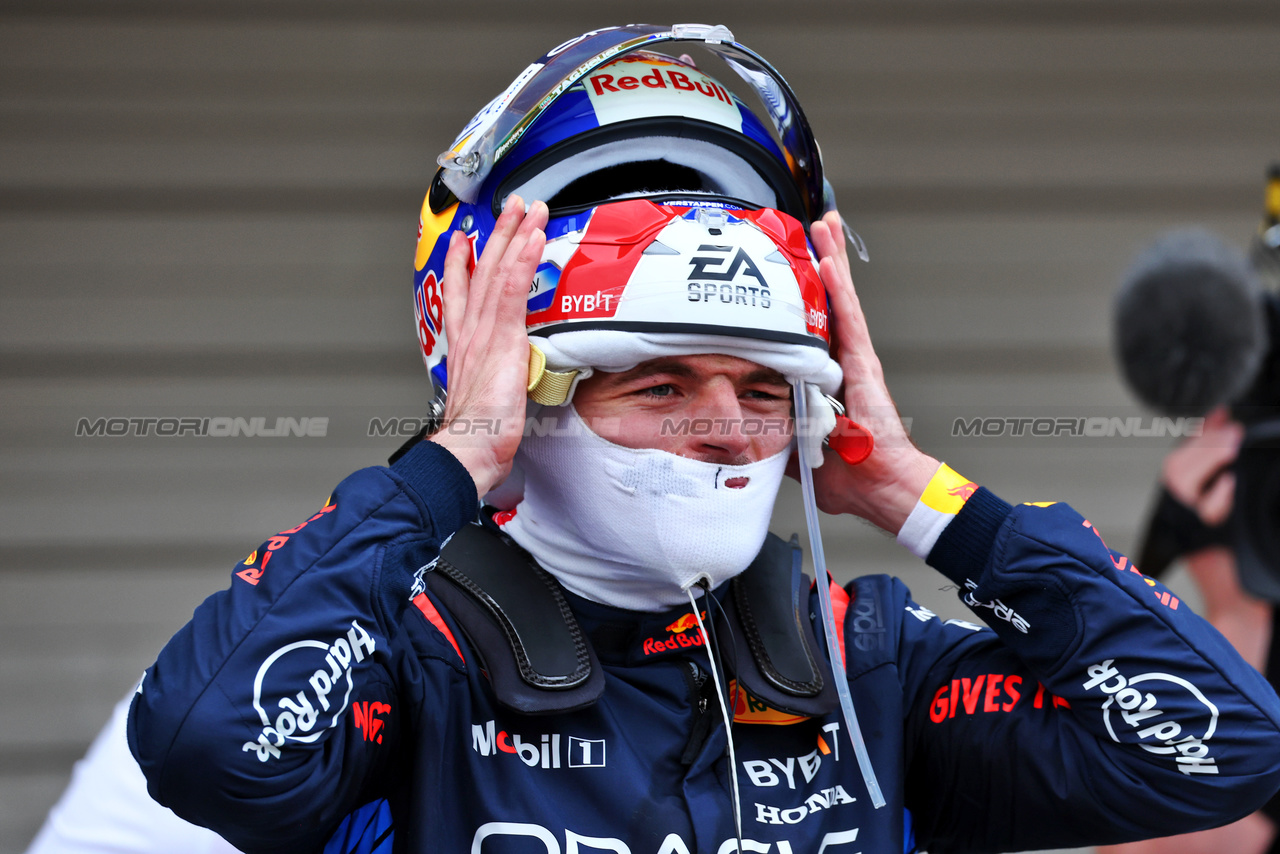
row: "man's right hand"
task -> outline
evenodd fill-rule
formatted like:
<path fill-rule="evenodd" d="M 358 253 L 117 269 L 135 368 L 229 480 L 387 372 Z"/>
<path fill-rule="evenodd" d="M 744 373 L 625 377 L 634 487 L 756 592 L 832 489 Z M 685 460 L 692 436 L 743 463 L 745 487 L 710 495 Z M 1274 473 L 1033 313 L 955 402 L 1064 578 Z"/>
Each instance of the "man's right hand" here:
<path fill-rule="evenodd" d="M 548 208 L 541 202 L 534 202 L 526 214 L 521 198 L 510 196 L 472 273 L 467 273 L 472 249 L 462 232 L 453 233 L 445 260 L 443 280 L 444 326 L 448 342 L 448 391 L 442 429 L 428 439 L 448 449 L 469 471 L 481 496 L 506 478 L 523 433 L 528 379 L 529 345 L 525 324 L 528 290 L 544 248 Z"/>

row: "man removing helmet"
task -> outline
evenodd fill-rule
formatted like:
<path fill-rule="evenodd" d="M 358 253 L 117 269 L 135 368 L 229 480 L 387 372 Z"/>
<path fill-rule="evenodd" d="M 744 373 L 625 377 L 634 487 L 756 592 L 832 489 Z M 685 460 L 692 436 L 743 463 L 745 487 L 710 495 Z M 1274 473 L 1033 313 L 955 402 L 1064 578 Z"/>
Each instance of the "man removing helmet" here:
<path fill-rule="evenodd" d="M 1106 545 L 1094 526 L 1061 503 L 1010 505 L 913 446 L 898 421 L 854 289 L 840 216 L 828 207 L 816 146 L 786 81 L 721 27 L 629 27 L 591 33 L 552 50 L 475 118 L 446 155 L 423 210 L 414 284 L 418 337 L 441 404 L 433 434 L 410 444 L 390 465 L 349 476 L 315 515 L 264 543 L 173 639 L 141 682 L 131 715 L 130 742 L 157 800 L 246 850 L 692 853 L 697 852 L 1006 851 L 1131 839 L 1219 824 L 1251 811 L 1280 785 L 1280 700 L 1211 628 Z M 893 578 L 871 575 L 831 590 L 817 533 L 817 509 L 868 518 L 942 573 L 991 629 L 936 619 Z M 777 488 L 788 466 L 803 482 L 819 583 L 801 576 L 799 547 L 766 532 Z M 658 48 L 699 40 L 763 96 L 765 120 L 756 117 L 716 79 Z"/>

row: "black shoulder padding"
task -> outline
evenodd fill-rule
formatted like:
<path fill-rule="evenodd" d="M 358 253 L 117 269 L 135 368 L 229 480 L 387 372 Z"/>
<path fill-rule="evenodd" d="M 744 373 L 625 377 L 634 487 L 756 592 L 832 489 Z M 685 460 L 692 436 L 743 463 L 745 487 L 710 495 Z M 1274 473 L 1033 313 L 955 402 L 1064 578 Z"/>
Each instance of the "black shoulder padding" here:
<path fill-rule="evenodd" d="M 817 643 L 809 616 L 808 578 L 801 573 L 801 549 L 795 535 L 789 543 L 769 533 L 760 553 L 747 570 L 733 580 L 729 620 L 737 622 L 751 655 L 735 661 L 737 676 L 750 692 L 773 707 L 796 714 L 814 715 L 831 711 L 838 700 L 823 657 L 816 653 Z"/>
<path fill-rule="evenodd" d="M 523 551 L 498 531 L 481 525 L 466 525 L 453 536 L 443 550 L 434 571 L 427 575 L 428 586 L 448 608 L 482 657 L 498 701 L 527 715 L 570 711 L 591 705 L 604 690 L 604 674 L 585 636 L 556 582 Z"/>
<path fill-rule="evenodd" d="M 572 711 L 592 705 L 604 691 L 604 674 L 594 651 L 556 581 L 522 549 L 492 525 L 467 525 L 455 534 L 442 551 L 434 570 L 426 575 L 427 585 L 459 624 L 486 672 L 499 703 L 524 714 L 548 714 Z M 825 657 L 816 652 L 819 648 L 808 613 L 809 583 L 801 571 L 801 551 L 796 537 L 788 543 L 771 534 L 750 567 L 732 581 L 717 636 L 743 639 L 751 655 L 732 656 L 725 664 L 747 693 L 781 711 L 815 717 L 834 710 L 839 702 Z"/>

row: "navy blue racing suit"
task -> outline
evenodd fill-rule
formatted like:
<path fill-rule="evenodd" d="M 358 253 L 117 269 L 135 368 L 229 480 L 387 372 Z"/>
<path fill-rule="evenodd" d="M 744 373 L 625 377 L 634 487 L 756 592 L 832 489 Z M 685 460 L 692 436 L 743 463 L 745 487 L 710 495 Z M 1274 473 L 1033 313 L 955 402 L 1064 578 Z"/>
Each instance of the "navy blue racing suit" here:
<path fill-rule="evenodd" d="M 442 447 L 423 441 L 389 468 L 366 468 L 343 481 L 320 513 L 265 542 L 167 645 L 138 687 L 128 737 L 155 799 L 188 820 L 211 827 L 244 851 L 391 850 L 408 852 L 693 854 L 737 849 L 726 729 L 709 681 L 706 648 L 689 637 L 689 607 L 661 614 L 627 612 L 565 594 L 604 667 L 605 693 L 581 710 L 540 716 L 517 713 L 496 703 L 484 665 L 449 611 L 420 582 L 442 542 L 476 516 L 477 492 L 465 469 Z M 734 728 L 744 851 L 787 854 L 1003 851 L 1082 845 L 1170 834 L 1227 822 L 1254 810 L 1280 787 L 1280 704 L 1273 690 L 1211 627 L 1107 546 L 1089 523 L 1064 504 L 1012 506 L 980 488 L 945 530 L 928 557 L 991 628 L 941 619 L 915 603 L 901 582 L 886 576 L 859 577 L 838 596 L 850 690 L 887 806 L 873 807 L 839 713 L 801 718 L 737 699 Z"/>

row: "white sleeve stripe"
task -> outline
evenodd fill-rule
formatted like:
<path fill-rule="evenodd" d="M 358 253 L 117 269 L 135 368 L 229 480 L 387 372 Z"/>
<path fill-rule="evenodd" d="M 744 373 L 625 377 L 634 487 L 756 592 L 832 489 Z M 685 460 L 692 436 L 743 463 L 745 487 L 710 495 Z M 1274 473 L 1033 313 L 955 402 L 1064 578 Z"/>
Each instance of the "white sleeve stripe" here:
<path fill-rule="evenodd" d="M 922 560 L 926 559 L 942 532 L 955 517 L 955 514 L 944 513 L 928 506 L 922 501 L 917 501 L 916 505 L 898 533 L 897 541 Z"/>

